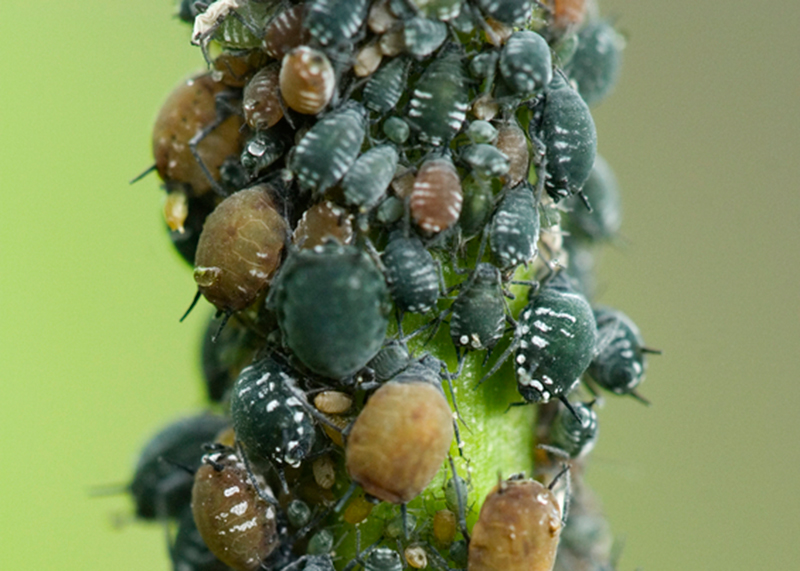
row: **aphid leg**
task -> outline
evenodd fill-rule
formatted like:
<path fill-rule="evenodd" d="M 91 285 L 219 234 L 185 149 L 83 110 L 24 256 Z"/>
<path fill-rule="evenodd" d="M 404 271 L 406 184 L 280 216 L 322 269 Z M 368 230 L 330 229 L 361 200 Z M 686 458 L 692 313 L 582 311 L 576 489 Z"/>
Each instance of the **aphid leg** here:
<path fill-rule="evenodd" d="M 562 511 L 562 525 L 567 524 L 571 495 L 571 473 L 569 464 L 563 463 L 562 465 L 562 469 L 554 478 L 548 486 L 548 489 L 552 491 L 557 482 L 563 477 L 565 480 L 565 490 L 564 503 Z"/>
<path fill-rule="evenodd" d="M 345 504 L 349 501 L 349 500 L 355 491 L 357 489 L 358 485 L 355 481 L 351 481 L 351 483 L 344 495 L 341 497 L 332 510 L 336 513 L 340 513 Z"/>
<path fill-rule="evenodd" d="M 139 181 L 149 174 L 157 169 L 156 163 L 148 167 L 141 173 L 129 181 L 131 185 Z"/>
<path fill-rule="evenodd" d="M 509 346 L 498 359 L 494 365 L 478 382 L 475 387 L 476 389 L 490 377 L 499 370 L 506 360 L 517 348 L 520 342 L 520 338 L 516 335 Z"/>
<path fill-rule="evenodd" d="M 408 540 L 409 536 L 408 531 L 408 524 L 407 503 L 401 503 L 400 506 L 402 522 L 402 526 L 404 539 Z"/>
<path fill-rule="evenodd" d="M 557 447 L 545 444 L 539 444 L 535 447 L 538 449 L 544 450 L 555 456 L 567 460 L 571 459 L 568 453 L 562 449 Z"/>
<path fill-rule="evenodd" d="M 214 179 L 205 162 L 200 155 L 198 149 L 200 142 L 212 132 L 231 115 L 219 105 L 217 107 L 217 116 L 214 121 L 196 133 L 189 142 L 189 147 L 191 152 L 210 184 L 215 193 L 224 198 L 228 196 L 228 192 Z M 218 97 L 217 102 L 222 101 Z"/>
<path fill-rule="evenodd" d="M 447 564 L 446 560 L 441 556 L 436 548 L 432 544 L 427 541 L 424 542 L 427 548 L 426 553 L 432 557 L 432 562 L 436 567 L 442 571 L 461 571 L 459 570 L 450 568 Z"/>
<path fill-rule="evenodd" d="M 261 499 L 267 503 L 279 509 L 279 505 L 277 499 L 266 494 L 264 490 L 259 486 L 246 453 L 240 442 L 237 439 L 236 448 L 237 453 L 244 463 L 247 476 L 250 483 L 256 491 Z"/>
<path fill-rule="evenodd" d="M 191 312 L 194 308 L 198 301 L 201 295 L 199 288 L 186 312 L 183 315 L 179 320 L 179 322 L 183 322 L 186 318 Z"/>
<path fill-rule="evenodd" d="M 470 537 L 466 522 L 466 509 L 465 500 L 462 495 L 460 486 L 458 484 L 458 475 L 452 455 L 448 454 L 448 459 L 453 476 L 454 485 L 458 507 L 458 519 L 462 534 L 465 540 L 469 543 Z"/>

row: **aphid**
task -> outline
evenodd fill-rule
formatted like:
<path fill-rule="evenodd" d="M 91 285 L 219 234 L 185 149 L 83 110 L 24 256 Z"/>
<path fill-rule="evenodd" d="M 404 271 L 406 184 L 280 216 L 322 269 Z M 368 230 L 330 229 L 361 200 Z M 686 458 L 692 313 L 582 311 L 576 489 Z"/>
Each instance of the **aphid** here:
<path fill-rule="evenodd" d="M 576 82 L 578 91 L 588 106 L 596 105 L 611 93 L 617 82 L 620 74 L 622 59 L 622 51 L 625 45 L 625 40 L 608 21 L 598 21 L 587 26 L 578 33 L 578 46 L 565 71 L 572 81 Z"/>
<path fill-rule="evenodd" d="M 314 406 L 321 412 L 328 414 L 341 414 L 348 411 L 351 407 L 353 403 L 352 397 L 343 392 L 328 390 L 317 394 L 314 399 Z"/>
<path fill-rule="evenodd" d="M 387 343 L 369 362 L 367 366 L 373 373 L 376 380 L 380 382 L 384 382 L 394 377 L 410 365 L 412 362 L 407 346 L 403 343 L 395 340 Z"/>
<path fill-rule="evenodd" d="M 229 568 L 210 551 L 204 542 L 197 528 L 191 508 L 187 507 L 178 519 L 178 528 L 174 539 L 169 546 L 169 553 L 174 571 L 229 571 Z"/>
<path fill-rule="evenodd" d="M 417 569 L 422 569 L 428 566 L 427 554 L 425 550 L 421 545 L 407 546 L 404 551 L 404 556 L 410 567 Z"/>
<path fill-rule="evenodd" d="M 469 104 L 466 70 L 461 54 L 457 52 L 445 52 L 430 63 L 415 86 L 410 99 L 407 114 L 407 119 L 410 125 L 418 134 L 419 139 L 423 142 L 435 146 L 445 145 L 458 133 L 465 119 Z"/>
<path fill-rule="evenodd" d="M 397 117 L 389 117 L 383 124 L 382 130 L 389 140 L 399 145 L 401 145 L 407 141 L 410 135 L 410 128 L 407 122 L 401 118 Z"/>
<path fill-rule="evenodd" d="M 552 66 L 550 48 L 544 38 L 535 32 L 529 31 L 520 31 L 512 34 L 500 52 L 499 68 L 506 85 L 512 93 L 523 98 L 528 98 L 543 90 L 552 81 Z"/>
<path fill-rule="evenodd" d="M 334 546 L 334 537 L 332 532 L 327 529 L 322 529 L 313 535 L 308 542 L 307 551 L 308 555 L 317 557 L 310 557 L 306 559 L 306 563 L 303 571 L 334 571 L 334 567 L 330 557 L 318 557 L 320 556 L 330 554 Z"/>
<path fill-rule="evenodd" d="M 244 144 L 240 158 L 240 162 L 250 179 L 258 177 L 283 156 L 288 143 L 287 136 L 278 128 L 258 131 Z"/>
<path fill-rule="evenodd" d="M 343 246 L 329 243 L 310 250 L 303 250 L 293 253 L 284 264 L 268 301 L 275 310 L 285 343 L 308 368 L 321 375 L 335 379 L 342 379 L 360 370 L 380 349 L 386 334 L 390 304 L 384 276 L 369 256 L 355 246 Z"/>
<path fill-rule="evenodd" d="M 170 230 L 182 233 L 185 231 L 184 224 L 188 216 L 188 197 L 184 191 L 181 189 L 168 192 L 164 202 L 164 214 L 165 220 Z"/>
<path fill-rule="evenodd" d="M 590 378 L 603 388 L 619 395 L 629 394 L 644 403 L 649 404 L 636 390 L 644 379 L 646 368 L 645 354 L 650 353 L 660 354 L 660 351 L 646 347 L 638 327 L 629 317 L 620 311 L 606 307 L 599 307 L 594 310 L 600 342 L 597 353 L 589 366 L 587 373 Z"/>
<path fill-rule="evenodd" d="M 455 513 L 447 509 L 436 511 L 433 518 L 432 527 L 432 531 L 434 539 L 437 545 L 445 547 L 450 546 L 455 539 L 456 531 L 456 517 Z"/>
<path fill-rule="evenodd" d="M 402 513 L 388 521 L 384 529 L 384 535 L 392 539 L 396 539 L 402 537 L 407 533 L 412 534 L 417 524 L 416 517 L 412 514 L 405 513 L 405 518 Z"/>
<path fill-rule="evenodd" d="M 525 182 L 513 188 L 506 191 L 501 201 L 492 217 L 489 235 L 491 253 L 493 258 L 499 267 L 504 270 L 514 268 L 521 264 L 526 264 L 536 256 L 540 229 L 539 211 L 533 191 L 529 184 Z"/>
<path fill-rule="evenodd" d="M 404 41 L 406 52 L 420 59 L 429 56 L 442 45 L 448 36 L 448 28 L 446 24 L 438 20 L 415 16 L 406 20 L 403 27 Z"/>
<path fill-rule="evenodd" d="M 435 18 L 444 22 L 456 18 L 460 15 L 462 8 L 462 0 L 411 0 L 411 2 L 420 13 L 427 18 Z"/>
<path fill-rule="evenodd" d="M 280 102 L 279 83 L 280 66 L 276 63 L 265 66 L 256 73 L 246 85 L 243 92 L 242 106 L 246 123 L 254 130 L 265 130 L 274 125 L 283 117 L 283 109 Z"/>
<path fill-rule="evenodd" d="M 193 478 L 189 470 L 196 470 L 200 465 L 203 454 L 203 445 L 214 440 L 216 434 L 228 425 L 228 421 L 221 417 L 209 414 L 202 414 L 197 416 L 181 419 L 172 423 L 157 433 L 147 444 L 140 454 L 132 482 L 127 486 L 135 504 L 136 517 L 144 519 L 164 519 L 168 517 L 176 517 L 189 505 Z"/>
<path fill-rule="evenodd" d="M 242 138 L 240 134 L 241 118 L 234 115 L 226 116 L 219 115 L 216 98 L 229 96 L 223 83 L 215 81 L 209 73 L 182 82 L 168 97 L 161 109 L 154 125 L 152 135 L 153 154 L 157 171 L 168 187 L 183 186 L 195 195 L 203 194 L 212 188 L 212 181 L 219 181 L 219 167 L 228 156 L 240 154 Z M 198 135 L 202 136 L 196 146 L 196 152 L 202 164 L 193 156 L 192 147 Z"/>
<path fill-rule="evenodd" d="M 472 76 L 478 79 L 489 79 L 494 77 L 499 55 L 497 51 L 484 51 L 473 56 L 469 64 L 469 70 Z"/>
<path fill-rule="evenodd" d="M 477 98 L 473 103 L 471 109 L 474 116 L 478 119 L 488 121 L 492 120 L 499 113 L 499 106 L 497 102 L 490 93 L 485 93 Z"/>
<path fill-rule="evenodd" d="M 269 503 L 265 498 L 270 498 L 271 492 L 263 481 L 252 482 L 244 464 L 232 449 L 224 446 L 203 456 L 203 464 L 196 473 L 192 494 L 192 508 L 197 528 L 207 546 L 216 557 L 237 571 L 254 571 L 260 568 L 263 562 L 280 544 L 273 497 Z"/>
<path fill-rule="evenodd" d="M 475 0 L 476 4 L 486 16 L 498 21 L 509 26 L 521 26 L 528 22 L 531 16 L 533 4 L 531 0 Z"/>
<path fill-rule="evenodd" d="M 467 280 L 467 286 L 461 291 L 451 307 L 450 334 L 455 347 L 470 350 L 491 349 L 504 334 L 506 318 L 506 306 L 504 300 L 500 272 L 496 267 L 487 263 L 479 263 L 474 270 L 474 275 Z"/>
<path fill-rule="evenodd" d="M 587 0 L 553 0 L 552 14 L 553 18 L 553 24 L 556 29 L 565 29 L 577 27 L 582 23 L 587 11 Z"/>
<path fill-rule="evenodd" d="M 494 208 L 494 203 L 492 189 L 489 181 L 488 181 L 471 173 L 461 181 L 464 196 L 462 208 L 458 222 L 462 235 L 466 239 L 473 237 L 482 231 L 489 219 Z"/>
<path fill-rule="evenodd" d="M 532 140 L 540 141 L 544 144 L 546 163 L 545 188 L 550 196 L 556 201 L 580 192 L 590 172 L 595 161 L 597 141 L 595 125 L 588 107 L 580 95 L 567 84 L 561 73 L 556 73 L 546 90 L 544 98 L 537 106 L 537 113 L 541 114 L 541 121 L 532 120 L 528 130 Z"/>
<path fill-rule="evenodd" d="M 358 554 L 356 560 L 361 563 L 365 571 L 403 571 L 403 562 L 399 553 L 395 550 L 387 547 L 380 546 L 372 549 L 364 561 L 361 553 Z M 345 568 L 347 569 L 354 563 L 352 562 Z"/>
<path fill-rule="evenodd" d="M 216 0 L 209 5 L 204 12 L 196 16 L 191 40 L 193 44 L 200 46 L 208 61 L 207 46 L 213 38 L 224 48 L 233 49 L 252 49 L 260 46 L 262 39 L 262 31 L 279 2 L 275 0 L 267 0 L 259 2 L 244 0 Z"/>
<path fill-rule="evenodd" d="M 410 60 L 401 56 L 393 59 L 380 67 L 366 82 L 363 92 L 363 103 L 367 108 L 380 114 L 384 114 L 394 109 L 401 97 L 405 88 L 405 82 Z"/>
<path fill-rule="evenodd" d="M 387 57 L 395 57 L 402 53 L 405 49 L 405 44 L 404 35 L 402 29 L 394 29 L 380 36 L 378 44 L 383 55 Z"/>
<path fill-rule="evenodd" d="M 441 388 L 441 377 L 423 364 L 414 364 L 380 387 L 370 398 L 355 421 L 348 435 L 345 456 L 346 469 L 354 482 L 360 484 L 367 493 L 381 500 L 397 504 L 405 504 L 420 494 L 433 478 L 446 458 L 454 433 L 451 409 Z"/>
<path fill-rule="evenodd" d="M 407 237 L 398 229 L 390 235 L 389 241 L 382 255 L 382 260 L 385 267 L 386 279 L 393 299 L 400 312 L 424 313 L 431 310 L 437 302 L 440 290 L 439 269 L 431 254 L 424 246 L 419 238 L 413 235 Z"/>
<path fill-rule="evenodd" d="M 275 207 L 267 185 L 259 185 L 233 194 L 222 202 L 207 219 L 199 240 L 195 262 L 194 278 L 201 293 L 220 311 L 229 314 L 245 308 L 267 287 L 281 260 L 281 255 L 288 230 L 287 223 Z"/>
<path fill-rule="evenodd" d="M 458 219 L 461 211 L 463 196 L 459 174 L 448 156 L 440 156 L 428 159 L 422 164 L 414 180 L 413 188 L 410 197 L 410 205 L 411 215 L 415 223 L 427 233 L 437 233 L 451 227 Z"/>
<path fill-rule="evenodd" d="M 316 122 L 291 152 L 288 162 L 289 169 L 296 178 L 299 186 L 305 190 L 313 190 L 317 193 L 322 193 L 339 181 L 351 166 L 358 156 L 364 139 L 366 127 L 366 112 L 358 103 L 349 103 L 336 110 L 325 115 Z"/>
<path fill-rule="evenodd" d="M 376 71 L 382 60 L 383 55 L 378 43 L 372 43 L 366 45 L 359 50 L 355 58 L 353 69 L 354 74 L 358 77 L 365 77 L 370 75 Z"/>
<path fill-rule="evenodd" d="M 353 239 L 353 233 L 352 216 L 341 207 L 329 201 L 323 201 L 308 209 L 298 222 L 292 238 L 293 243 L 298 247 L 304 249 L 312 249 L 332 239 L 342 245 L 351 243 Z"/>
<path fill-rule="evenodd" d="M 215 58 L 213 65 L 215 71 L 214 76 L 227 86 L 237 88 L 243 88 L 257 71 L 267 65 L 269 59 L 267 55 L 260 50 L 248 50 L 246 51 L 232 51 L 224 52 Z"/>
<path fill-rule="evenodd" d="M 242 369 L 252 361 L 257 349 L 257 336 L 247 327 L 236 320 L 232 320 L 222 331 L 218 331 L 219 325 L 217 319 L 211 318 L 208 323 L 202 340 L 201 358 L 204 383 L 208 400 L 212 402 L 221 402 L 226 396 Z"/>
<path fill-rule="evenodd" d="M 248 455 L 269 460 L 276 464 L 297 467 L 310 452 L 315 440 L 315 431 L 312 417 L 307 413 L 308 403 L 303 401 L 296 374 L 271 355 L 267 355 L 242 370 L 231 392 L 231 416 L 235 433 Z"/>
<path fill-rule="evenodd" d="M 302 3 L 288 7 L 270 21 L 266 28 L 262 47 L 269 55 L 278 60 L 282 60 L 286 53 L 296 47 L 307 44 L 311 38 L 310 34 L 303 26 L 303 14 L 306 6 Z"/>
<path fill-rule="evenodd" d="M 559 408 L 551 424 L 549 434 L 549 445 L 563 451 L 571 458 L 583 457 L 593 449 L 597 441 L 598 435 L 598 421 L 597 414 L 592 408 L 594 401 L 587 403 L 572 403 L 572 412 L 565 408 Z"/>
<path fill-rule="evenodd" d="M 305 502 L 294 498 L 288 505 L 286 509 L 286 516 L 289 523 L 296 528 L 301 528 L 308 524 L 311 519 L 311 510 Z"/>
<path fill-rule="evenodd" d="M 307 0 L 303 24 L 315 40 L 324 46 L 349 43 L 357 33 L 366 19 L 369 5 L 369 0 Z"/>
<path fill-rule="evenodd" d="M 562 526 L 562 515 L 557 499 L 551 490 L 535 480 L 513 478 L 501 482 L 488 494 L 481 508 L 478 519 L 473 528 L 468 553 L 468 571 L 552 571 Z"/>
<path fill-rule="evenodd" d="M 314 460 L 312 464 L 312 469 L 315 482 L 323 489 L 331 489 L 335 483 L 336 479 L 336 465 L 329 455 L 326 454 Z"/>
<path fill-rule="evenodd" d="M 515 121 L 510 121 L 502 125 L 498 131 L 495 146 L 509 159 L 509 167 L 507 173 L 500 176 L 501 181 L 507 186 L 514 187 L 521 183 L 528 176 L 530 159 L 527 138 L 524 132 Z"/>
<path fill-rule="evenodd" d="M 478 144 L 484 143 L 491 144 L 497 139 L 498 133 L 497 129 L 492 124 L 487 121 L 479 120 L 471 121 L 467 131 L 467 135 L 472 142 Z"/>
<path fill-rule="evenodd" d="M 289 107 L 302 114 L 316 114 L 322 111 L 332 99 L 335 90 L 336 78 L 332 65 L 326 55 L 322 52 L 307 46 L 300 46 L 288 52 L 283 58 L 279 75 L 281 96 Z"/>
<path fill-rule="evenodd" d="M 486 41 L 494 47 L 500 47 L 505 44 L 514 32 L 513 27 L 490 17 L 485 19 L 483 27 L 485 35 Z"/>
<path fill-rule="evenodd" d="M 208 215 L 213 211 L 215 204 L 211 194 L 206 194 L 200 197 L 188 196 L 188 202 L 187 206 L 188 210 L 186 219 L 183 222 L 183 231 L 176 230 L 172 230 L 167 226 L 170 240 L 178 253 L 185 262 L 193 267 L 198 242 L 203 226 Z"/>
<path fill-rule="evenodd" d="M 363 211 L 367 211 L 377 204 L 385 194 L 395 174 L 399 158 L 396 148 L 392 145 L 384 144 L 372 148 L 358 158 L 353 164 L 344 177 L 341 184 L 346 202 L 351 205 L 357 206 Z"/>
<path fill-rule="evenodd" d="M 382 34 L 386 32 L 398 22 L 397 18 L 390 8 L 390 0 L 375 0 L 370 7 L 367 20 L 367 24 L 370 30 L 375 34 Z"/>
<path fill-rule="evenodd" d="M 495 146 L 485 143 L 468 145 L 463 148 L 461 155 L 462 160 L 466 162 L 477 175 L 483 178 L 488 179 L 501 176 L 506 174 L 510 167 L 510 162 L 508 157 Z"/>
<path fill-rule="evenodd" d="M 571 208 L 568 218 L 567 230 L 573 235 L 596 241 L 607 240 L 615 237 L 620 230 L 622 219 L 620 191 L 616 177 L 610 166 L 601 156 L 597 155 L 594 166 L 583 188 L 582 192 L 593 208 L 590 212 L 573 198 L 568 200 L 567 206 Z"/>

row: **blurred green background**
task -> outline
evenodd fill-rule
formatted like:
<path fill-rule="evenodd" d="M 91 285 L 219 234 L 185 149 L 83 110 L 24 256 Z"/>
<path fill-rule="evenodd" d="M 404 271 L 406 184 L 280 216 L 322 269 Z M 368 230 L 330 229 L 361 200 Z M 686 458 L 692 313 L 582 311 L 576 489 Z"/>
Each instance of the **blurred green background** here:
<path fill-rule="evenodd" d="M 629 399 L 609 399 L 601 414 L 601 437 L 588 478 L 602 497 L 614 530 L 627 538 L 620 569 L 800 569 L 800 489 L 797 484 L 800 461 L 800 191 L 800 3 L 793 1 L 754 2 L 602 0 L 603 13 L 614 15 L 629 38 L 622 80 L 614 96 L 595 110 L 600 150 L 616 170 L 624 192 L 626 246 L 607 253 L 601 265 L 602 301 L 623 308 L 641 327 L 649 345 L 664 349 L 664 356 L 653 358 L 643 393 L 655 403 L 648 409 Z M 201 405 L 197 359 L 202 310 L 181 325 L 177 321 L 195 291 L 190 273 L 171 251 L 160 215 L 161 192 L 154 176 L 130 188 L 126 182 L 150 163 L 150 125 L 167 92 L 202 63 L 200 52 L 188 45 L 189 29 L 173 18 L 170 0 L 51 2 L 4 1 L 0 19 L 0 45 L 5 58 L 0 83 L 0 187 L 4 196 L 0 228 L 0 365 L 0 411 L 6 447 L 0 470 L 0 564 L 4 568 L 168 570 L 162 532 L 157 526 L 113 526 L 131 510 L 124 496 L 88 499 L 92 486 L 125 482 L 141 445 L 159 426 Z"/>

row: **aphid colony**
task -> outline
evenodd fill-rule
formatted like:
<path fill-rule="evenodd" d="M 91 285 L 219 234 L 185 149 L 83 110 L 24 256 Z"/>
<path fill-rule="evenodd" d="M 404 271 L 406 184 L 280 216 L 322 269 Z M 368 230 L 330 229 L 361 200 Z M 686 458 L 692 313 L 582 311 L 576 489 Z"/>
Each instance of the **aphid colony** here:
<path fill-rule="evenodd" d="M 597 439 L 597 412 L 580 392 L 639 396 L 648 351 L 635 324 L 618 310 L 592 306 L 592 251 L 617 235 L 620 225 L 619 195 L 612 170 L 597 153 L 597 136 L 589 107 L 604 99 L 618 77 L 622 40 L 611 24 L 599 18 L 594 2 L 509 0 L 218 0 L 209 3 L 182 0 L 178 16 L 193 25 L 191 41 L 201 47 L 210 69 L 180 84 L 164 103 L 153 131 L 154 166 L 167 192 L 164 214 L 174 246 L 193 267 L 194 289 L 218 310 L 203 340 L 202 361 L 208 400 L 218 412 L 180 421 L 161 431 L 145 449 L 130 488 L 140 518 L 177 522 L 169 550 L 175 570 L 338 569 L 396 570 L 432 566 L 442 569 L 550 571 L 561 560 L 560 535 L 571 538 L 561 569 L 602 569 L 610 565 L 610 548 L 590 549 L 594 539 L 572 531 L 567 512 L 570 496 L 582 515 L 582 463 Z M 516 387 L 517 398 L 506 399 L 501 406 L 538 405 L 538 422 L 519 425 L 542 446 L 525 450 L 516 463 L 548 484 L 513 473 L 513 466 L 474 466 L 459 435 L 469 433 L 479 407 L 462 416 L 457 406 L 501 385 Z M 503 476 L 477 497 L 470 482 L 475 471 Z M 466 437 L 480 448 L 495 436 L 484 432 Z M 362 547 L 360 532 L 378 528 L 377 539 Z"/>

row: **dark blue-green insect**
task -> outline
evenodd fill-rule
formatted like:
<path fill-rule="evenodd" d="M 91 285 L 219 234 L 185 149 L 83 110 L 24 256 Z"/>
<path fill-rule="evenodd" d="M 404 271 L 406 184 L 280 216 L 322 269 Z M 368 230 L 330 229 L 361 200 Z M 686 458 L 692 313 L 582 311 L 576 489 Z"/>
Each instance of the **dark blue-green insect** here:
<path fill-rule="evenodd" d="M 397 117 L 389 117 L 383 124 L 382 129 L 384 133 L 390 141 L 400 145 L 406 142 L 410 135 L 410 128 L 407 122 L 401 118 Z"/>
<path fill-rule="evenodd" d="M 396 148 L 392 145 L 384 144 L 372 148 L 358 158 L 341 181 L 345 199 L 347 203 L 358 207 L 363 211 L 369 210 L 378 203 L 385 194 L 394 176 L 399 158 Z"/>
<path fill-rule="evenodd" d="M 495 146 L 485 143 L 466 145 L 461 152 L 461 159 L 468 164 L 472 171 L 484 179 L 489 179 L 502 176 L 509 172 L 510 164 L 509 158 Z"/>
<path fill-rule="evenodd" d="M 458 224 L 464 239 L 468 239 L 475 236 L 481 232 L 489 220 L 494 208 L 494 200 L 490 182 L 471 173 L 461 181 L 464 198 Z"/>
<path fill-rule="evenodd" d="M 399 56 L 383 65 L 369 77 L 364 87 L 363 94 L 363 103 L 367 108 L 380 114 L 388 113 L 397 105 L 406 87 L 406 78 L 410 62 L 407 58 Z"/>
<path fill-rule="evenodd" d="M 565 453 L 571 458 L 583 457 L 593 449 L 597 441 L 599 431 L 597 414 L 592 407 L 594 401 L 587 403 L 572 403 L 572 411 L 560 407 L 550 426 L 549 439 L 549 445 Z"/>
<path fill-rule="evenodd" d="M 167 426 L 152 438 L 144 448 L 138 460 L 133 479 L 128 488 L 135 504 L 136 516 L 143 519 L 162 519 L 179 516 L 191 501 L 191 494 L 194 478 L 191 472 L 199 468 L 204 451 L 203 445 L 213 441 L 217 434 L 229 425 L 225 418 L 209 414 L 202 414 L 197 416 L 182 419 Z"/>
<path fill-rule="evenodd" d="M 401 230 L 396 230 L 391 235 L 382 256 L 387 282 L 393 299 L 400 312 L 424 313 L 431 310 L 437 302 L 440 291 L 440 273 L 437 263 L 418 237 L 412 234 L 406 237 Z"/>
<path fill-rule="evenodd" d="M 391 306 L 384 276 L 369 256 L 357 247 L 328 243 L 313 249 L 293 252 L 284 263 L 271 289 L 268 304 L 274 309 L 285 343 L 305 366 L 320 375 L 334 379 L 344 379 L 364 367 L 383 345 Z"/>
<path fill-rule="evenodd" d="M 287 141 L 285 136 L 276 129 L 269 129 L 262 131 L 258 131 L 245 143 L 240 158 L 241 164 L 252 179 L 258 176 L 270 166 L 283 156 L 287 146 Z"/>
<path fill-rule="evenodd" d="M 274 464 L 297 467 L 310 452 L 315 440 L 315 430 L 313 421 L 307 410 L 310 405 L 301 401 L 302 394 L 295 373 L 272 355 L 267 355 L 242 370 L 231 392 L 231 416 L 237 439 L 243 446 L 249 457 L 268 460 Z"/>
<path fill-rule="evenodd" d="M 219 331 L 219 320 L 213 317 L 209 321 L 204 334 L 202 343 L 201 356 L 202 369 L 207 398 L 212 402 L 220 402 L 227 397 L 229 391 L 242 369 L 251 362 L 256 352 L 259 339 L 251 330 L 236 319 L 231 319 L 223 329 Z"/>
<path fill-rule="evenodd" d="M 469 64 L 469 72 L 474 78 L 482 80 L 485 79 L 493 79 L 494 77 L 499 57 L 499 53 L 495 51 L 484 52 L 484 51 L 473 56 Z"/>
<path fill-rule="evenodd" d="M 558 272 L 537 291 L 531 288 L 528 303 L 521 311 L 516 324 L 514 340 L 495 365 L 479 382 L 484 381 L 494 373 L 513 352 L 518 391 L 527 403 L 547 402 L 556 397 L 571 409 L 566 397 L 576 386 L 595 355 L 598 337 L 594 315 L 588 301 L 581 295 L 575 292 L 567 276 Z"/>
<path fill-rule="evenodd" d="M 500 72 L 506 86 L 511 93 L 522 98 L 528 98 L 543 90 L 552 80 L 552 65 L 550 48 L 543 37 L 533 31 L 520 31 L 512 34 L 500 52 L 499 65 Z"/>
<path fill-rule="evenodd" d="M 435 18 L 444 22 L 456 18 L 461 14 L 462 8 L 462 0 L 410 0 L 410 2 L 420 14 L 427 18 Z"/>
<path fill-rule="evenodd" d="M 452 340 L 457 349 L 474 350 L 491 349 L 504 335 L 506 320 L 506 307 L 499 269 L 489 263 L 479 263 L 461 291 L 451 306 L 450 333 Z"/>
<path fill-rule="evenodd" d="M 514 188 L 507 190 L 492 217 L 489 235 L 491 253 L 494 260 L 501 269 L 508 270 L 532 260 L 537 253 L 537 246 L 540 230 L 540 223 L 539 212 L 533 190 L 529 184 L 524 182 Z"/>
<path fill-rule="evenodd" d="M 579 94 L 569 86 L 561 73 L 556 73 L 553 79 L 545 90 L 544 97 L 540 98 L 534 108 L 535 116 L 529 125 L 529 136 L 534 143 L 544 145 L 546 163 L 545 188 L 549 195 L 557 202 L 562 199 L 580 192 L 595 162 L 597 139 L 595 125 L 588 107 Z"/>
<path fill-rule="evenodd" d="M 394 340 L 387 343 L 366 366 L 371 370 L 376 381 L 383 382 L 390 380 L 404 370 L 412 361 L 409 351 L 404 342 Z"/>
<path fill-rule="evenodd" d="M 588 25 L 578 33 L 578 45 L 565 70 L 570 79 L 576 82 L 578 91 L 588 106 L 593 106 L 601 102 L 614 88 L 619 78 L 622 61 L 622 51 L 625 45 L 625 40 L 608 21 L 597 21 Z"/>
<path fill-rule="evenodd" d="M 407 121 L 418 134 L 420 140 L 436 147 L 448 143 L 459 131 L 466 117 L 466 113 L 469 108 L 469 97 L 466 72 L 461 54 L 453 51 L 446 51 L 430 63 L 415 86 L 410 99 L 407 114 Z"/>
<path fill-rule="evenodd" d="M 597 307 L 594 312 L 600 341 L 597 354 L 592 361 L 587 371 L 588 377 L 601 387 L 619 395 L 629 395 L 646 404 L 650 403 L 636 391 L 644 379 L 646 368 L 646 353 L 660 354 L 659 350 L 646 347 L 638 327 L 629 317 L 620 311 L 606 307 Z"/>
<path fill-rule="evenodd" d="M 215 557 L 206 545 L 197 529 L 192 511 L 188 506 L 178 518 L 178 528 L 174 539 L 169 547 L 169 553 L 172 564 L 173 571 L 229 571 L 229 567 Z"/>
<path fill-rule="evenodd" d="M 288 167 L 303 190 L 311 189 L 318 193 L 322 193 L 335 184 L 342 178 L 357 158 L 365 136 L 366 126 L 366 113 L 363 107 L 356 103 L 351 102 L 319 119 L 303 137 L 289 156 Z"/>
<path fill-rule="evenodd" d="M 474 0 L 485 16 L 490 17 L 497 21 L 510 26 L 522 26 L 530 20 L 533 4 L 532 0 Z"/>
<path fill-rule="evenodd" d="M 404 22 L 403 31 L 405 47 L 406 52 L 417 58 L 421 59 L 429 56 L 442 45 L 447 38 L 449 32 L 446 24 L 438 20 L 415 16 L 409 19 Z"/>
<path fill-rule="evenodd" d="M 345 44 L 351 41 L 359 31 L 363 24 L 367 15 L 369 4 L 369 0 L 308 0 L 306 6 L 303 21 L 303 27 L 308 30 L 312 37 L 324 46 Z"/>
<path fill-rule="evenodd" d="M 617 180 L 611 167 L 601 156 L 597 155 L 594 165 L 586 182 L 583 187 L 582 193 L 591 205 L 593 210 L 588 210 L 573 197 L 566 201 L 566 206 L 570 209 L 567 222 L 565 226 L 571 235 L 593 241 L 600 241 L 612 239 L 617 235 L 621 227 L 622 217 L 621 197 Z"/>
<path fill-rule="evenodd" d="M 302 528 L 311 521 L 312 513 L 308 504 L 298 499 L 293 499 L 288 505 L 286 509 L 286 517 L 290 525 L 298 529 Z"/>

